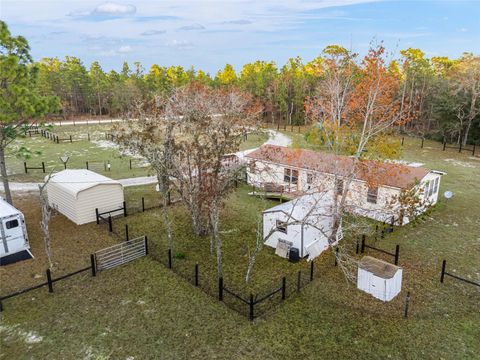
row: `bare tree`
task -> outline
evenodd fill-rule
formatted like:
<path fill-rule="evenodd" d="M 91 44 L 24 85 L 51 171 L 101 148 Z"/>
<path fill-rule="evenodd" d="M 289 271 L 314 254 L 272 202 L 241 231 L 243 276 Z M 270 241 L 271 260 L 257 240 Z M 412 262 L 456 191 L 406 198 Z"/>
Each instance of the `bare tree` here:
<path fill-rule="evenodd" d="M 41 207 L 41 213 L 42 217 L 40 223 L 43 234 L 45 250 L 47 257 L 49 265 L 49 269 L 53 269 L 53 260 L 51 242 L 51 237 L 49 228 L 49 224 L 52 213 L 52 209 L 49 204 L 48 199 L 48 195 L 46 189 L 46 187 L 52 176 L 52 173 L 50 173 L 43 184 L 39 184 L 39 196 Z"/>

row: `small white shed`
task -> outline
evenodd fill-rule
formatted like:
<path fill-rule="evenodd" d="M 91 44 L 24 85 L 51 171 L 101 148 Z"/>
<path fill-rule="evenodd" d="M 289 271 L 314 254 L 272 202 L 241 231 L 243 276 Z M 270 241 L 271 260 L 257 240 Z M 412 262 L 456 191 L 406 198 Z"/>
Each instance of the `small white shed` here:
<path fill-rule="evenodd" d="M 29 250 L 29 244 L 26 227 L 23 214 L 16 208 L 0 198 L 0 237 L 1 241 L 0 246 L 0 262 L 2 265 L 33 257 Z"/>
<path fill-rule="evenodd" d="M 67 169 L 54 174 L 51 178 L 47 185 L 47 190 L 49 205 L 64 215 L 78 225 L 96 221 L 95 209 L 98 208 L 100 213 L 117 209 L 120 209 L 118 215 L 123 207 L 124 198 L 123 187 L 120 182 L 86 169 Z M 115 212 L 111 215 L 117 215 Z"/>
<path fill-rule="evenodd" d="M 277 249 L 276 254 L 288 258 L 288 254 L 291 248 L 298 249 L 299 257 L 302 258 L 308 256 L 308 261 L 312 260 L 329 248 L 328 238 L 332 232 L 332 222 L 333 224 L 332 212 L 333 196 L 329 193 L 312 193 L 300 197 L 288 202 L 278 205 L 263 212 L 263 235 L 265 244 L 269 246 Z M 336 237 L 337 241 L 343 237 L 341 225 L 337 232 Z"/>
<path fill-rule="evenodd" d="M 379 259 L 368 256 L 364 256 L 358 264 L 357 281 L 357 288 L 370 294 L 376 298 L 385 302 L 391 300 L 400 293 L 402 282 L 402 268 Z"/>

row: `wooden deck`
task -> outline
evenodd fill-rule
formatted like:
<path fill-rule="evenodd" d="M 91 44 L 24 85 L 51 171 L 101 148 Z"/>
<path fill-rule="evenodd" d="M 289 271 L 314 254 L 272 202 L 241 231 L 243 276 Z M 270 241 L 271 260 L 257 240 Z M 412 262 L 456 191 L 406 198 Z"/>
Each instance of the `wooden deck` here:
<path fill-rule="evenodd" d="M 300 192 L 273 192 L 261 191 L 262 190 L 258 191 L 249 192 L 248 195 L 261 197 L 269 199 L 278 199 L 290 201 L 302 195 L 302 193 Z"/>

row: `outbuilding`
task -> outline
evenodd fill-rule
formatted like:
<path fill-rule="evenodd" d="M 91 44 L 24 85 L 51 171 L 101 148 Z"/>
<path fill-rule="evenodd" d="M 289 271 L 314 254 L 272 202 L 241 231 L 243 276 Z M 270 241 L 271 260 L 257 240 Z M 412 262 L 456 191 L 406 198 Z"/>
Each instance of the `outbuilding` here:
<path fill-rule="evenodd" d="M 120 182 L 86 169 L 67 169 L 54 174 L 49 181 L 47 185 L 47 190 L 49 205 L 78 225 L 96 221 L 95 209 L 98 208 L 99 212 L 113 211 L 118 209 L 118 212 L 112 212 L 111 215 L 119 215 L 123 210 L 124 198 L 123 187 Z"/>
<path fill-rule="evenodd" d="M 385 302 L 391 300 L 400 293 L 402 282 L 402 268 L 382 260 L 368 256 L 364 256 L 358 264 L 357 281 L 357 288 L 370 294 L 376 298 Z"/>
<path fill-rule="evenodd" d="M 291 259 L 308 257 L 308 261 L 312 260 L 329 248 L 328 238 L 330 237 L 333 230 L 332 206 L 333 202 L 333 194 L 327 193 L 313 193 L 302 196 L 291 201 L 280 204 L 263 212 L 263 235 L 265 244 L 276 249 L 276 254 L 283 257 Z M 336 234 L 336 242 L 343 237 L 341 225 Z"/>
<path fill-rule="evenodd" d="M 4 265 L 21 260 L 28 259 L 33 257 L 29 249 L 30 249 L 24 217 L 22 213 L 12 205 L 0 198 L 0 236 L 1 240 L 0 247 L 0 261 L 1 265 Z"/>

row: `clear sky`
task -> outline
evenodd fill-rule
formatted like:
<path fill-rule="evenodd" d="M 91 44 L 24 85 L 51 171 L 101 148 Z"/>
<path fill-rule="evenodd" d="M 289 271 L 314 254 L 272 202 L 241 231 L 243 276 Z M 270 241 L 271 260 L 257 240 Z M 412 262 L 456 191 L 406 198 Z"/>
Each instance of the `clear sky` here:
<path fill-rule="evenodd" d="M 0 0 L 0 18 L 7 22 L 13 34 L 23 35 L 29 40 L 34 58 L 78 56 L 88 67 L 93 60 L 99 60 L 105 70 L 120 69 L 123 61 L 140 61 L 148 71 L 151 64 L 193 66 L 214 74 L 228 62 L 238 71 L 244 63 L 260 60 L 273 60 L 281 66 L 291 57 L 300 56 L 307 62 L 317 56 L 327 44 L 340 44 L 363 55 L 372 40 L 383 40 L 390 51 L 411 47 L 419 47 L 429 56 L 443 56 L 458 57 L 465 51 L 480 54 L 480 0 L 469 1 L 451 0 L 418 0 L 414 1 L 374 0 L 208 0 L 171 0 L 112 2 L 85 0 Z"/>

